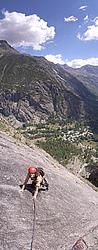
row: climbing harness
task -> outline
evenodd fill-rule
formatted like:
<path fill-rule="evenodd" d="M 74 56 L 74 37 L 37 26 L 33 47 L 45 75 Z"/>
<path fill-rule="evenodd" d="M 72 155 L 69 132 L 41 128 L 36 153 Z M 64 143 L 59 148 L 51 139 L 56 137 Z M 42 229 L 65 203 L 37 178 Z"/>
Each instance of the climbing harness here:
<path fill-rule="evenodd" d="M 35 199 L 33 199 L 34 208 L 34 212 L 33 223 L 32 235 L 31 246 L 31 250 L 33 250 L 33 245 L 34 239 L 35 229 L 36 215 L 36 206 Z"/>

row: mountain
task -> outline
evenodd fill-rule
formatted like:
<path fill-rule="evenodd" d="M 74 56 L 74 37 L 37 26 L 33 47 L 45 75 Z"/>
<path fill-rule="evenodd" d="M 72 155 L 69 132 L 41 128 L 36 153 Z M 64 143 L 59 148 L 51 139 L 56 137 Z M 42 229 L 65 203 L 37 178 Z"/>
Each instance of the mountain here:
<path fill-rule="evenodd" d="M 65 65 L 64 66 L 56 65 L 52 63 L 47 61 L 44 57 L 34 57 L 14 52 L 12 48 L 5 41 L 3 44 L 6 43 L 4 50 L 6 53 L 2 54 L 0 58 L 0 113 L 6 117 L 13 116 L 17 120 L 24 123 L 29 121 L 35 123 L 44 122 L 51 118 L 60 117 L 60 119 L 65 119 L 69 118 L 74 120 L 78 120 L 83 119 L 91 122 L 98 119 L 98 88 L 97 84 L 92 83 L 98 79 L 96 75 L 86 73 L 86 75 L 79 70 L 77 71 Z M 6 46 L 9 48 L 7 51 Z M 91 76 L 93 78 L 90 80 Z M 95 80 L 93 80 L 95 76 Z"/>
<path fill-rule="evenodd" d="M 43 167 L 44 171 L 49 183 L 49 191 L 43 191 L 39 192 L 36 202 L 36 209 L 35 214 L 36 218 L 34 240 L 33 245 L 33 249 L 38 250 L 61 250 L 59 249 L 68 250 L 82 249 L 84 250 L 98 250 L 98 193 L 96 192 L 81 180 L 70 173 L 50 156 L 41 149 L 39 149 L 33 145 L 33 148 L 30 147 L 14 139 L 3 132 L 0 132 L 0 204 L 1 208 L 0 217 L 1 224 L 0 241 L 0 250 L 8 249 L 19 250 L 23 249 L 24 250 L 31 249 L 31 243 L 33 235 L 34 217 L 34 206 L 31 191 L 31 186 L 29 182 L 23 193 L 20 193 L 20 186 L 23 182 L 27 171 L 28 166 L 32 164 Z M 85 247 L 73 248 L 72 247 L 79 238 Z"/>
<path fill-rule="evenodd" d="M 93 93 L 98 96 L 98 66 L 86 65 L 84 66 L 79 69 L 75 69 L 75 72 L 72 74 L 76 73 L 75 74 L 80 81 L 81 79 L 83 83 L 84 82 L 86 87 Z"/>
<path fill-rule="evenodd" d="M 8 42 L 4 40 L 0 40 L 0 58 L 1 56 L 2 55 L 7 53 L 8 54 L 18 54 L 18 51 L 16 50 L 7 43 Z"/>
<path fill-rule="evenodd" d="M 92 74 L 98 76 L 98 66 L 86 65 L 84 66 L 83 66 L 80 68 L 80 72 L 88 74 Z"/>

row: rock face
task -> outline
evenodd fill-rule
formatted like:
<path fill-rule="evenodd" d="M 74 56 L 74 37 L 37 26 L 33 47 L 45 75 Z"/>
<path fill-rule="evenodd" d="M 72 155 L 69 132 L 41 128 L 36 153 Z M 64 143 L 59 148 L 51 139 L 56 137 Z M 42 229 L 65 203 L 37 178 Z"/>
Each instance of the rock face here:
<path fill-rule="evenodd" d="M 19 185 L 22 184 L 26 175 L 27 167 L 32 164 L 43 167 L 47 178 L 49 182 L 49 191 L 41 191 L 38 195 L 36 203 L 36 218 L 34 239 L 33 246 L 34 250 L 56 250 L 86 249 L 85 245 L 90 250 L 98 250 L 98 194 L 78 178 L 68 172 L 65 168 L 60 165 L 51 157 L 42 150 L 34 146 L 33 149 L 21 143 L 1 132 L 0 135 L 0 202 L 1 208 L 0 219 L 1 223 L 0 236 L 0 250 L 31 250 L 31 243 L 33 231 L 34 207 L 32 196 L 30 189 L 30 183 L 28 183 L 26 190 L 21 194 Z M 81 244 L 82 248 L 75 248 L 76 241 L 78 246 Z"/>
<path fill-rule="evenodd" d="M 98 164 L 93 165 L 95 164 L 89 164 L 87 165 L 86 165 L 82 173 L 82 177 L 83 176 L 87 179 L 96 187 L 98 187 Z"/>
<path fill-rule="evenodd" d="M 0 54 L 1 52 L 0 61 L 0 113 L 6 116 L 14 116 L 18 121 L 23 122 L 34 121 L 32 122 L 38 123 L 41 121 L 45 121 L 52 117 L 69 118 L 77 120 L 84 119 L 93 121 L 98 119 L 98 103 L 96 95 L 98 91 L 98 85 L 95 83 L 98 79 L 98 74 L 93 74 L 93 72 L 98 72 L 93 70 L 89 77 L 89 71 L 83 71 L 83 69 L 77 71 L 65 65 L 64 66 L 56 65 L 48 61 L 42 57 L 33 57 L 26 55 L 21 54 L 15 51 L 6 41 L 1 41 Z M 4 52 L 2 55 L 2 51 Z"/>

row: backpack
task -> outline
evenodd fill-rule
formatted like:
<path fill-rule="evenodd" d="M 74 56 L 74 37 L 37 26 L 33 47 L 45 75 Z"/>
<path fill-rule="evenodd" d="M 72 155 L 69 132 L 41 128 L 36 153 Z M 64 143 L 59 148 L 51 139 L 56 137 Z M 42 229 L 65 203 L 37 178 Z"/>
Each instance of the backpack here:
<path fill-rule="evenodd" d="M 44 171 L 42 167 L 37 167 L 38 172 L 40 173 L 42 177 L 45 175 Z"/>

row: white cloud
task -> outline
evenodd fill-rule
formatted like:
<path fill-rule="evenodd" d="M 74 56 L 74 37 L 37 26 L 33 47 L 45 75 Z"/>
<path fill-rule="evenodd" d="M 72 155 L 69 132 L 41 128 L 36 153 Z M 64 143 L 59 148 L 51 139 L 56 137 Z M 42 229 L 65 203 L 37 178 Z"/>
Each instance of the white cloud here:
<path fill-rule="evenodd" d="M 89 58 L 85 59 L 74 59 L 70 61 L 67 59 L 66 60 L 66 64 L 71 67 L 74 68 L 79 68 L 85 65 L 90 64 L 88 65 L 98 66 L 98 58 Z"/>
<path fill-rule="evenodd" d="M 85 9 L 86 11 L 87 6 L 83 6 L 85 5 L 81 6 L 80 5 L 79 9 L 84 11 Z"/>
<path fill-rule="evenodd" d="M 3 19 L 0 19 L 0 39 L 2 39 L 6 40 L 13 46 L 33 46 L 31 47 L 35 50 L 41 50 L 46 42 L 54 38 L 55 34 L 55 28 L 52 26 L 49 27 L 46 21 L 45 21 L 35 14 L 30 15 L 26 16 L 26 15 L 22 13 L 14 12 L 3 11 L 4 17 Z"/>
<path fill-rule="evenodd" d="M 61 54 L 54 55 L 48 54 L 50 55 L 46 55 L 45 57 L 47 60 L 52 62 L 56 64 L 58 63 L 62 65 L 66 63 L 65 62 L 63 59 Z"/>
<path fill-rule="evenodd" d="M 68 17 L 64 17 L 64 21 L 67 22 L 75 22 L 79 19 L 74 16 L 70 16 Z"/>
<path fill-rule="evenodd" d="M 57 54 L 59 55 L 46 55 L 45 57 L 47 60 L 52 62 L 56 64 L 58 63 L 62 65 L 65 64 L 66 64 L 71 67 L 74 68 L 79 68 L 85 65 L 90 64 L 88 65 L 98 66 L 98 58 L 94 58 L 80 59 L 72 59 L 74 60 L 63 59 L 61 54 Z"/>
<path fill-rule="evenodd" d="M 80 41 L 81 40 L 81 36 L 79 32 L 77 33 L 77 37 Z"/>
<path fill-rule="evenodd" d="M 89 18 L 87 14 L 84 18 L 84 21 L 88 22 L 89 20 Z"/>
<path fill-rule="evenodd" d="M 90 25 L 88 26 L 86 31 L 81 35 L 80 34 L 79 32 L 77 36 L 80 40 L 87 40 L 85 41 L 90 40 L 98 40 L 98 17 L 97 17 L 93 20 L 94 24 L 92 25 Z"/>

